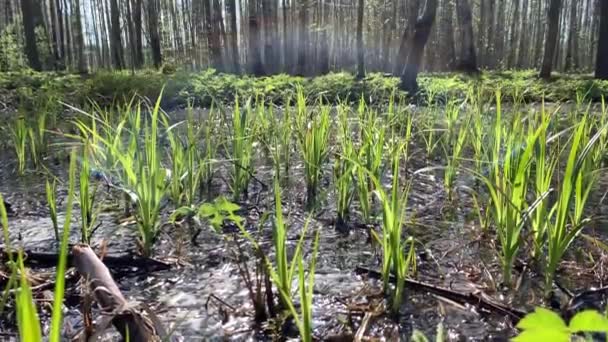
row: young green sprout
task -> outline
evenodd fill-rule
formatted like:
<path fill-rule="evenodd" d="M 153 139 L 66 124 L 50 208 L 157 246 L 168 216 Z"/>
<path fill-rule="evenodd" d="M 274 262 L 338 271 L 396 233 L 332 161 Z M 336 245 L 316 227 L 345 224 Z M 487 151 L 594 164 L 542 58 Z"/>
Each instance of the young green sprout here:
<path fill-rule="evenodd" d="M 330 107 L 325 105 L 321 105 L 318 113 L 309 122 L 305 114 L 299 113 L 298 122 L 299 137 L 300 147 L 304 163 L 307 194 L 306 206 L 308 210 L 312 210 L 316 204 L 319 185 L 323 172 L 323 167 L 329 156 L 330 112 Z M 299 102 L 298 106 L 305 106 Z"/>

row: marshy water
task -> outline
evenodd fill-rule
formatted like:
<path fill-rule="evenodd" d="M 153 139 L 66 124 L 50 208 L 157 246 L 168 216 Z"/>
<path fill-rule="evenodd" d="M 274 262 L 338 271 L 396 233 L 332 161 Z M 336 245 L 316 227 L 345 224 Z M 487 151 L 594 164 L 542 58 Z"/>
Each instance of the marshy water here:
<path fill-rule="evenodd" d="M 381 208 L 378 198 L 371 202 L 377 217 L 371 225 L 362 221 L 357 200 L 352 201 L 348 233 L 337 231 L 334 226 L 337 199 L 334 187 L 334 161 L 341 147 L 336 134 L 337 117 L 333 114 L 329 156 L 323 167 L 317 205 L 313 212 L 305 210 L 307 200 L 305 169 L 297 143 L 293 143 L 289 174 L 282 184 L 283 211 L 288 227 L 287 245 L 291 255 L 306 224 L 320 233 L 312 303 L 313 335 L 320 340 L 347 341 L 355 339 L 396 341 L 409 339 L 415 329 L 433 337 L 441 323 L 449 340 L 505 340 L 516 334 L 512 320 L 504 314 L 481 309 L 473 303 L 464 303 L 406 286 L 403 304 L 397 317 L 388 314 L 385 294 L 381 281 L 356 272 L 358 266 L 380 271 L 383 250 L 369 230 L 382 231 Z M 531 249 L 528 233 L 522 233 L 523 244 L 514 264 L 512 285 L 503 284 L 499 254 L 500 243 L 493 224 L 485 231 L 480 221 L 491 208 L 482 183 L 463 170 L 473 164 L 473 149 L 467 146 L 450 196 L 444 185 L 447 144 L 438 146 L 431 155 L 427 155 L 428 127 L 436 130 L 435 139 L 448 139 L 444 105 L 434 108 L 435 121 L 428 126 L 422 123 L 429 117 L 428 109 L 409 106 L 399 114 L 413 116 L 413 131 L 407 159 L 399 169 L 400 180 L 411 180 L 403 235 L 416 239 L 416 268 L 409 276 L 423 282 L 464 294 L 483 294 L 508 307 L 527 312 L 547 303 L 543 298 L 543 268 L 532 261 L 527 252 Z M 121 290 L 130 301 L 147 303 L 174 340 L 271 340 L 279 338 L 298 338 L 298 331 L 292 323 L 279 328 L 274 321 L 255 323 L 249 290 L 242 276 L 242 267 L 255 268 L 255 259 L 249 242 L 235 229 L 214 230 L 208 222 L 167 224 L 176 206 L 170 202 L 161 209 L 161 228 L 151 256 L 170 265 L 170 269 L 149 272 L 135 268 L 111 269 Z M 31 252 L 55 253 L 58 249 L 46 201 L 45 182 L 50 173 L 59 179 L 57 194 L 59 227 L 63 225 L 67 192 L 68 138 L 49 133 L 49 150 L 43 162 L 44 168 L 33 169 L 31 162 L 23 175 L 17 175 L 18 163 L 10 143 L 0 144 L 0 192 L 15 214 L 9 216 L 10 243 Z M 265 213 L 272 213 L 275 208 L 273 190 L 274 165 L 264 152 L 264 142 L 255 140 L 253 148 L 252 176 L 245 196 L 238 200 L 246 228 L 269 255 L 273 255 L 273 225 L 270 219 L 260 226 Z M 96 250 L 106 245 L 108 255 L 134 254 L 138 250 L 136 220 L 125 212 L 121 195 L 98 179 L 91 184 L 97 184 L 98 228 L 92 236 L 91 245 Z M 603 269 L 606 253 L 600 245 L 579 237 L 568 249 L 556 274 L 559 285 L 575 293 L 604 285 L 606 278 Z M 227 121 L 217 124 L 227 136 L 217 136 L 218 151 L 210 191 L 198 203 L 221 195 L 231 196 L 230 130 L 224 130 Z M 581 233 L 603 241 L 605 177 L 601 171 L 584 211 L 592 218 Z M 84 327 L 79 309 L 79 285 L 68 281 L 64 337 L 71 337 Z M 6 309 L 0 324 L 0 336 L 15 336 L 15 315 Z M 551 104 L 546 111 L 555 111 L 554 117 L 565 118 L 573 111 L 585 112 L 571 104 L 561 107 Z M 392 177 L 389 154 L 386 150 L 381 183 L 390 189 Z M 79 210 L 74 210 L 70 243 L 80 242 Z M 304 259 L 311 260 L 313 237 L 309 230 L 304 239 Z M 53 279 L 53 268 L 31 267 L 29 273 Z M 184 110 L 167 113 L 172 123 L 185 120 Z M 540 104 L 530 104 L 517 109 L 527 114 L 540 111 Z M 164 165 L 170 165 L 169 147 L 160 141 Z M 48 329 L 50 312 L 41 305 L 40 318 Z M 66 118 L 59 125 L 64 133 L 71 129 Z M 485 113 L 490 121 L 496 108 L 488 105 Z M 208 117 L 208 110 L 195 110 L 196 117 Z M 39 304 L 44 303 L 45 293 L 35 293 Z M 590 111 L 594 115 L 600 114 L 601 108 L 595 104 Z M 197 228 L 201 230 L 194 242 L 191 237 Z M 311 106 L 307 112 L 315 116 L 318 110 Z M 381 118 L 387 109 L 377 109 Z M 567 296 L 562 295 L 562 303 L 566 306 Z M 360 128 L 353 124 L 353 134 Z M 489 123 L 483 130 L 492 131 Z M 79 115 L 71 112 L 65 118 Z"/>

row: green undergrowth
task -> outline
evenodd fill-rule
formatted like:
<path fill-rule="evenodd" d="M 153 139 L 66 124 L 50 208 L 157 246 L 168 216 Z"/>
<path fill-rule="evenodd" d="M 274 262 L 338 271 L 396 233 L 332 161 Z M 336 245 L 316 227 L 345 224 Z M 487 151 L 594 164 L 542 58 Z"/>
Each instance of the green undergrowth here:
<path fill-rule="evenodd" d="M 357 102 L 362 98 L 369 103 L 388 103 L 391 96 L 406 97 L 406 93 L 398 90 L 399 78 L 373 72 L 361 81 L 356 80 L 353 74 L 342 72 L 307 78 L 283 74 L 261 77 L 220 73 L 212 69 L 198 72 L 179 70 L 171 74 L 151 70 L 131 71 L 102 71 L 87 75 L 81 75 L 51 72 L 36 72 L 29 70 L 0 74 L 0 97 L 4 103 L 14 107 L 35 107 L 35 101 L 47 98 L 55 98 L 76 106 L 85 106 L 91 101 L 101 105 L 108 105 L 130 99 L 135 95 L 156 100 L 161 88 L 165 89 L 162 100 L 164 108 L 185 106 L 189 100 L 197 106 L 209 107 L 213 102 L 231 104 L 238 98 L 251 98 L 270 103 L 282 105 L 286 98 L 293 96 L 300 87 L 307 98 L 322 99 L 328 103 Z M 452 73 L 422 74 L 419 78 L 421 94 L 418 99 L 433 98 L 437 101 L 454 97 L 465 97 L 472 86 L 479 88 L 490 99 L 497 89 L 501 89 L 505 102 L 539 102 L 544 99 L 551 102 L 561 102 L 581 95 L 592 101 L 599 101 L 602 95 L 608 95 L 608 81 L 595 80 L 588 75 L 556 75 L 552 81 L 538 80 L 536 70 L 519 71 L 485 72 L 475 77 Z"/>

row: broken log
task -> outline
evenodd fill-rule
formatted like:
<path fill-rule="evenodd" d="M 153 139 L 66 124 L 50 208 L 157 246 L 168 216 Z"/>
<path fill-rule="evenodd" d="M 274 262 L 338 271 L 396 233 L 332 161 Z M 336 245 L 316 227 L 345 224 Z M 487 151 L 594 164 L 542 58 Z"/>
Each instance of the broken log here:
<path fill-rule="evenodd" d="M 509 307 L 494 300 L 482 292 L 476 293 L 464 293 L 458 292 L 445 288 L 422 282 L 412 279 L 406 277 L 405 286 L 414 290 L 426 292 L 442 297 L 446 298 L 463 305 L 467 304 L 498 314 L 505 316 L 510 318 L 515 326 L 527 313 L 523 311 Z M 363 267 L 357 267 L 354 272 L 359 275 L 366 275 L 371 278 L 376 279 L 382 279 L 382 274 L 377 271 Z M 390 282 L 396 282 L 395 276 L 391 275 Z"/>
<path fill-rule="evenodd" d="M 157 331 L 162 331 L 162 327 L 158 330 L 154 323 L 140 311 L 127 301 L 114 281 L 108 269 L 89 246 L 85 245 L 77 245 L 72 248 L 73 261 L 77 270 L 86 281 L 103 313 L 108 318 L 124 339 L 133 342 L 160 341 Z"/>
<path fill-rule="evenodd" d="M 105 255 L 102 262 L 108 267 L 112 269 L 137 268 L 143 271 L 148 272 L 167 270 L 171 268 L 170 264 L 150 258 L 145 258 L 129 254 L 125 254 L 121 255 Z M 55 253 L 31 251 L 23 251 L 24 257 L 24 263 L 29 266 L 48 267 L 53 267 L 57 265 L 59 258 L 59 254 Z M 8 254 L 6 250 L 0 250 L 0 255 L 4 260 L 8 260 Z M 69 252 L 68 257 L 68 264 L 73 264 L 74 254 Z"/>

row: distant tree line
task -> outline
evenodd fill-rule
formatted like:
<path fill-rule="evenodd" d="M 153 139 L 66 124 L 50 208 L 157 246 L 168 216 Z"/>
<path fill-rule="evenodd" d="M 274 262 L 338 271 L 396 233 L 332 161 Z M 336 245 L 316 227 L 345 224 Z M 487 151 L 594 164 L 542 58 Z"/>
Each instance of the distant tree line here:
<path fill-rule="evenodd" d="M 66 70 L 84 72 L 99 69 L 135 69 L 168 65 L 194 70 L 211 67 L 224 72 L 264 75 L 282 72 L 310 76 L 341 70 L 351 71 L 362 77 L 368 72 L 384 72 L 402 75 L 404 88 L 412 87 L 411 79 L 419 70 L 476 72 L 480 68 L 496 70 L 537 68 L 541 77 L 549 78 L 553 70 L 564 72 L 594 72 L 598 78 L 608 78 L 608 0 L 0 0 L 0 70 L 12 70 L 26 66 L 36 70 Z"/>

